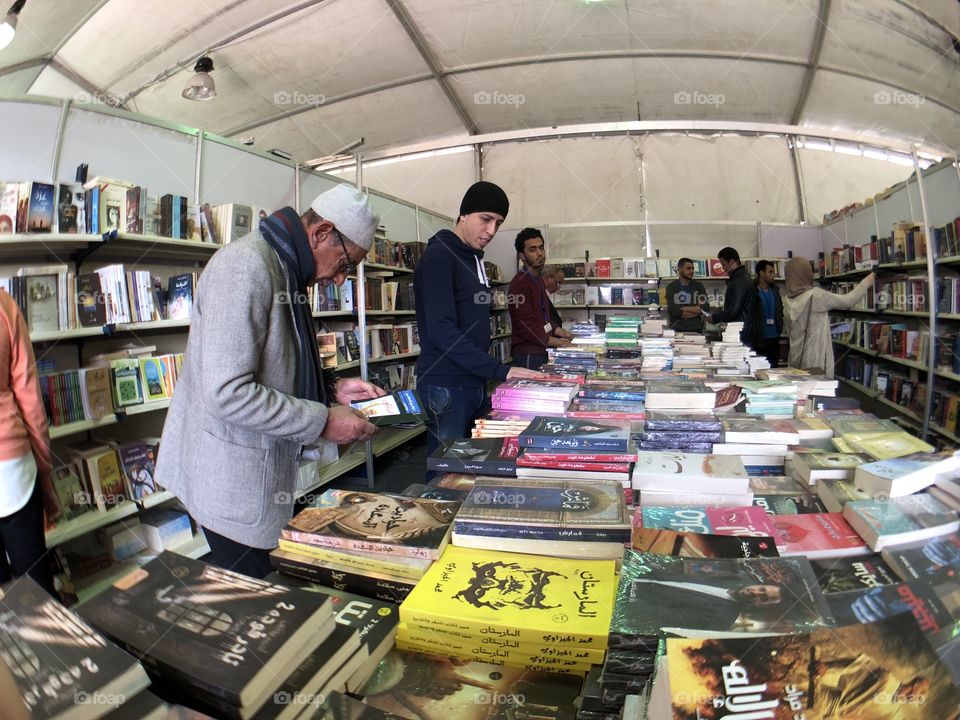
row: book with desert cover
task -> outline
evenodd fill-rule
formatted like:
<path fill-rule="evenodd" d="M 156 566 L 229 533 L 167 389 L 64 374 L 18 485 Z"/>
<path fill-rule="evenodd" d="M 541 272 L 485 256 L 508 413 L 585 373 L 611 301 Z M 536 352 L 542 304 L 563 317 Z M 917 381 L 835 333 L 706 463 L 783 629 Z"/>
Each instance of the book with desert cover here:
<path fill-rule="evenodd" d="M 960 698 L 948 673 L 909 613 L 871 623 L 787 636 L 743 639 L 667 639 L 664 681 L 654 692 L 650 709 L 665 707 L 672 718 L 767 718 L 771 720 L 847 718 L 882 720 L 953 720 L 957 717 Z"/>
<path fill-rule="evenodd" d="M 616 581 L 614 560 L 573 560 L 490 551 L 470 550 L 448 546 L 441 558 L 435 563 L 400 606 L 400 620 L 408 625 L 444 631 L 471 632 L 479 636 L 505 630 L 515 634 L 519 641 L 531 643 L 560 643 L 562 638 L 569 638 L 571 643 L 594 647 L 606 647 Z"/>
<path fill-rule="evenodd" d="M 281 531 L 281 538 L 290 541 L 327 547 L 417 558 L 436 559 L 442 552 L 449 538 L 450 526 L 460 506 L 460 502 L 435 500 L 380 493 L 370 493 L 331 489 L 326 491 L 315 501 L 315 505 L 301 511 Z"/>

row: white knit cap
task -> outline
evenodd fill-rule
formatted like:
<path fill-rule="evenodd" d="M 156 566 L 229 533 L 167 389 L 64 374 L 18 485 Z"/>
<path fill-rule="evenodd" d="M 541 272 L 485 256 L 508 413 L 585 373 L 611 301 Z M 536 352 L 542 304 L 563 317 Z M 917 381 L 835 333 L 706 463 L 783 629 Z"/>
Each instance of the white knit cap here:
<path fill-rule="evenodd" d="M 369 203 L 362 193 L 352 185 L 342 183 L 316 197 L 310 208 L 324 219 L 330 221 L 344 237 L 366 251 L 372 246 L 375 232 L 379 222 L 379 217 L 375 215 Z"/>

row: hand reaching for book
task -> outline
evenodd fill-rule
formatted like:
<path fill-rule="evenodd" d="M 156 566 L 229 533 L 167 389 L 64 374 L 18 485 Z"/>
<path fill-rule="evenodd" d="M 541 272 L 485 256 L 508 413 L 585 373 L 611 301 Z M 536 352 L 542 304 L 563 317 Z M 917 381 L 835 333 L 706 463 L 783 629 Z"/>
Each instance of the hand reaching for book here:
<path fill-rule="evenodd" d="M 521 368 L 513 367 L 508 371 L 507 380 L 516 379 L 534 379 L 543 378 L 544 374 L 538 371 L 525 368 Z"/>
<path fill-rule="evenodd" d="M 368 440 L 376 433 L 377 427 L 369 422 L 364 414 L 354 408 L 344 405 L 329 408 L 326 424 L 320 436 L 331 442 L 342 444 Z"/>
<path fill-rule="evenodd" d="M 45 523 L 45 527 L 49 529 L 55 526 L 56 522 L 61 515 L 61 511 L 58 499 L 51 482 L 48 478 L 46 481 L 40 479 Z"/>
<path fill-rule="evenodd" d="M 338 380 L 336 387 L 336 400 L 339 404 L 348 405 L 352 402 L 380 397 L 386 394 L 382 388 L 358 378 L 343 378 Z"/>

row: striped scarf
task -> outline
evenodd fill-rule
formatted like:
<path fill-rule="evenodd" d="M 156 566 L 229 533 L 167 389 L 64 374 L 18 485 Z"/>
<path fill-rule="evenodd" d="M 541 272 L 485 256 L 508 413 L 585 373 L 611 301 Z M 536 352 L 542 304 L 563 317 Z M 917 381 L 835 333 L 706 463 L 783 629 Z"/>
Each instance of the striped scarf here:
<path fill-rule="evenodd" d="M 286 272 L 289 300 L 292 304 L 297 333 L 300 339 L 297 380 L 298 384 L 297 397 L 328 404 L 321 369 L 321 365 L 312 314 L 306 290 L 314 281 L 316 273 L 316 263 L 300 218 L 292 207 L 285 207 L 260 221 L 259 229 L 267 243 L 277 252 Z"/>

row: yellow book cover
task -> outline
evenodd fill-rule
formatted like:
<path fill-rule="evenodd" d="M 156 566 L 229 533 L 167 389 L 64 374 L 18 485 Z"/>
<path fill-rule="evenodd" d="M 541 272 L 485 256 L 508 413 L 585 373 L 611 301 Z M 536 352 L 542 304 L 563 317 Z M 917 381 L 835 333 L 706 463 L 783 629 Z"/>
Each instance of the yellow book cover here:
<path fill-rule="evenodd" d="M 857 454 L 858 452 L 851 443 L 844 438 L 836 436 L 830 439 L 837 450 L 842 453 L 851 454 Z"/>
<path fill-rule="evenodd" d="M 518 629 L 521 642 L 558 644 L 588 640 L 596 647 L 605 648 L 617 585 L 614 560 L 575 560 L 490 551 L 470 550 L 450 545 L 400 606 L 400 621 L 412 625 L 470 631 L 480 634 L 505 628 Z"/>
<path fill-rule="evenodd" d="M 602 664 L 605 657 L 605 650 L 595 647 L 558 646 L 545 643 L 537 644 L 522 643 L 510 637 L 495 635 L 487 635 L 480 637 L 447 634 L 439 631 L 427 630 L 400 622 L 397 631 L 397 637 L 409 642 L 465 653 L 480 652 L 479 649 L 506 651 L 518 657 L 536 657 L 540 656 L 565 658 L 589 664 Z"/>
<path fill-rule="evenodd" d="M 934 447 L 916 437 L 905 432 L 887 432 L 883 433 L 876 433 L 850 434 L 844 435 L 844 439 L 851 443 L 860 452 L 866 453 L 876 460 L 887 460 L 915 453 L 927 453 L 936 451 Z"/>
<path fill-rule="evenodd" d="M 374 556 L 373 554 L 356 551 L 338 550 L 296 542 L 280 538 L 278 542 L 280 550 L 299 555 L 304 555 L 330 563 L 335 563 L 355 569 L 362 573 L 368 571 L 384 573 L 418 581 L 434 561 L 418 558 L 408 558 L 400 556 Z"/>
<path fill-rule="evenodd" d="M 491 664 L 522 668 L 542 672 L 584 675 L 590 670 L 590 665 L 577 663 L 569 660 L 552 658 L 548 659 L 544 658 L 545 662 L 531 662 L 521 659 L 499 657 L 496 653 L 490 653 L 490 657 L 479 657 L 454 653 L 447 649 L 441 652 L 434 648 L 402 640 L 398 637 L 396 641 L 396 649 L 403 651 L 410 651 L 456 658 L 463 660 L 481 662 Z"/>
<path fill-rule="evenodd" d="M 160 359 L 156 357 L 148 357 L 139 359 L 140 369 L 140 375 L 143 380 L 145 401 L 152 401 L 161 400 L 172 396 L 172 393 L 168 393 L 163 370 Z"/>

